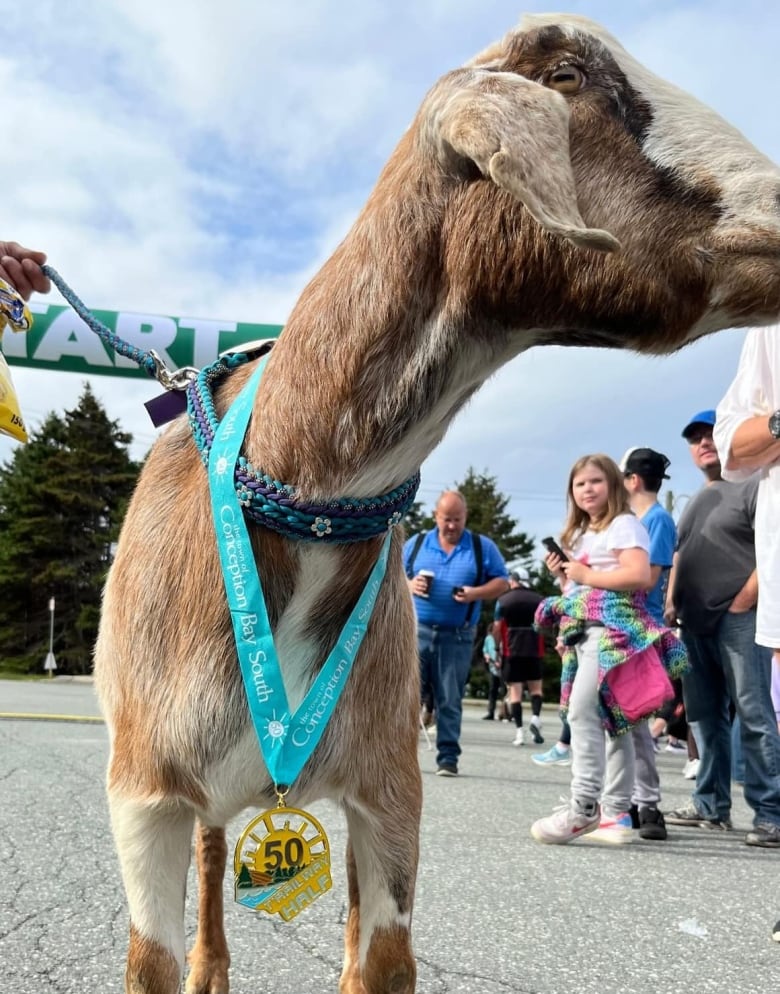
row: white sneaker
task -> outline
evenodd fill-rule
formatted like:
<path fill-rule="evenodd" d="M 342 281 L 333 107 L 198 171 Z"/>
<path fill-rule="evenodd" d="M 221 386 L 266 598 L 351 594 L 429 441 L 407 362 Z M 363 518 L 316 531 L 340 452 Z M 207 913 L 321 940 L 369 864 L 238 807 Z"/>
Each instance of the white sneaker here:
<path fill-rule="evenodd" d="M 686 779 L 695 780 L 698 773 L 700 759 L 696 758 L 697 759 L 689 759 L 685 764 L 682 771 L 682 774 Z"/>
<path fill-rule="evenodd" d="M 545 844 L 565 844 L 591 832 L 595 831 L 599 826 L 601 815 L 599 804 L 594 803 L 590 813 L 585 812 L 575 800 L 571 799 L 565 802 L 554 811 L 552 815 L 534 822 L 531 828 L 531 834 L 534 839 Z"/>
<path fill-rule="evenodd" d="M 524 735 L 523 728 L 521 727 L 516 730 L 515 738 L 512 743 L 513 746 L 524 746 Z"/>
<path fill-rule="evenodd" d="M 530 724 L 530 730 L 534 744 L 539 745 L 544 743 L 544 739 L 542 735 L 542 727 L 541 722 L 538 718 L 532 717 Z"/>

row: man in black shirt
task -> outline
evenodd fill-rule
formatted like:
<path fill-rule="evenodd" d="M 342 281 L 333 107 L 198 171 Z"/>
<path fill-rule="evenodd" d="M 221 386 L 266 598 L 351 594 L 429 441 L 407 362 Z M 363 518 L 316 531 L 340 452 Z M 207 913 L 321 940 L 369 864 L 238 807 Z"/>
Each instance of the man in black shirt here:
<path fill-rule="evenodd" d="M 502 622 L 503 661 L 502 676 L 508 687 L 511 716 L 517 726 L 513 745 L 522 746 L 524 742 L 522 707 L 523 687 L 527 687 L 531 699 L 532 715 L 529 727 L 535 744 L 544 743 L 541 731 L 543 644 L 540 637 L 532 628 L 536 608 L 543 598 L 527 586 L 528 575 L 524 570 L 516 569 L 510 573 L 510 589 L 497 600 L 494 618 Z"/>
<path fill-rule="evenodd" d="M 744 839 L 749 845 L 780 849 L 780 741 L 770 695 L 771 650 L 755 644 L 756 606 L 759 593 L 755 567 L 754 522 L 758 479 L 736 484 L 722 481 L 720 460 L 713 439 L 714 409 L 697 413 L 682 431 L 695 464 L 705 474 L 706 486 L 688 502 L 680 521 L 666 616 L 668 623 L 680 623 L 692 668 L 682 681 L 688 721 L 695 722 L 701 754 L 695 789 L 688 805 L 666 815 L 667 823 L 731 830 L 731 745 L 728 705 L 733 702 L 740 724 L 745 766 L 744 798 L 754 813 L 754 826 Z"/>

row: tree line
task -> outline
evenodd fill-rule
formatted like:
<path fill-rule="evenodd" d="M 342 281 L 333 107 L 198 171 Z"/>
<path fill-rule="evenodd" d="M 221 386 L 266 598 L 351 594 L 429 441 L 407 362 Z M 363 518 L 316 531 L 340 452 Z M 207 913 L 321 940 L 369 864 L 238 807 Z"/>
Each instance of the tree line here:
<path fill-rule="evenodd" d="M 0 472 L 0 670 L 21 673 L 41 672 L 51 639 L 49 601 L 54 598 L 53 648 L 58 672 L 76 674 L 91 672 L 93 646 L 97 632 L 102 588 L 123 517 L 141 467 L 128 455 L 132 436 L 122 431 L 117 422 L 111 420 L 87 385 L 76 407 L 60 416 L 51 412 L 26 445 L 17 447 Z"/>

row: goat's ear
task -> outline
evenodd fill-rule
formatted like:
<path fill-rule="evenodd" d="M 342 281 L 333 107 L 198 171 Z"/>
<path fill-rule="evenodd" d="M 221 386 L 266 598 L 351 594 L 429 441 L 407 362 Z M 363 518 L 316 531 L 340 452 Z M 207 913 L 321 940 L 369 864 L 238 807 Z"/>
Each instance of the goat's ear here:
<path fill-rule="evenodd" d="M 473 161 L 484 175 L 519 199 L 538 222 L 547 230 L 567 238 L 579 247 L 611 252 L 620 248 L 620 242 L 607 231 L 587 227 L 579 212 L 569 149 L 569 108 L 564 98 L 556 92 L 513 74 L 471 70 L 465 86 L 460 85 L 439 103 L 434 116 L 438 123 L 440 149 L 444 157 L 451 157 L 452 151 Z"/>

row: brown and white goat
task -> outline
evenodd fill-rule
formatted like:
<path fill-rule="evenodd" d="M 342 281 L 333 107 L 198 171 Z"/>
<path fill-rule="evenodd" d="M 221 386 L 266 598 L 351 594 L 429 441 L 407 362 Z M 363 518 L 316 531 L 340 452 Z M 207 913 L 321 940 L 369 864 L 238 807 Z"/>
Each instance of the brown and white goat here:
<path fill-rule="evenodd" d="M 366 497 L 386 492 L 411 476 L 443 435 L 451 419 L 489 375 L 517 353 L 538 344 L 607 346 L 661 354 L 724 326 L 774 322 L 780 315 L 780 171 L 716 114 L 643 68 L 602 28 L 580 17 L 533 15 L 473 61 L 436 82 L 347 237 L 303 292 L 268 363 L 245 442 L 246 458 L 278 480 L 295 485 L 301 498 Z M 108 787 L 112 822 L 129 903 L 131 924 L 126 986 L 134 994 L 174 994 L 184 968 L 183 894 L 196 821 L 201 915 L 186 989 L 193 994 L 225 993 L 229 958 L 222 923 L 221 891 L 226 855 L 225 824 L 245 807 L 270 805 L 274 795 L 248 715 L 215 548 L 206 476 L 183 418 L 158 440 L 138 483 L 107 585 L 94 671 L 112 742 Z M 421 789 L 417 752 L 418 671 L 413 612 L 401 565 L 401 534 L 397 534 L 375 614 L 334 718 L 288 797 L 296 807 L 325 796 L 342 804 L 348 824 L 349 908 L 342 994 L 409 994 L 416 986 L 410 927 L 417 861 Z M 253 542 L 291 707 L 296 707 L 326 657 L 378 553 L 380 538 L 349 546 L 295 543 L 252 526 Z M 218 411 L 223 414 L 250 372 L 246 366 L 219 389 Z"/>

